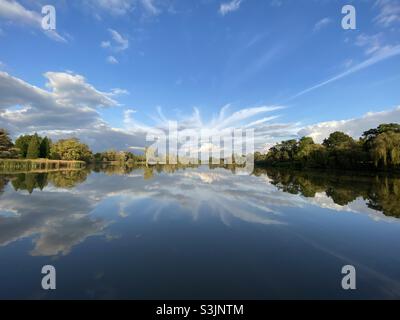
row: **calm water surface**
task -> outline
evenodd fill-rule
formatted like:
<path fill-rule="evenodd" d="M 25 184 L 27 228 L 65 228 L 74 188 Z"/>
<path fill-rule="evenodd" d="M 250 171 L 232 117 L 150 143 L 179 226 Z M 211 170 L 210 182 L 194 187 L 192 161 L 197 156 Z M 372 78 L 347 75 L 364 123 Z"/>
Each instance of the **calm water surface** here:
<path fill-rule="evenodd" d="M 155 169 L 141 168 L 130 170 L 115 167 L 96 170 L 19 174 L 0 174 L 0 298 L 47 299 L 73 298 L 84 299 L 124 298 L 135 299 L 244 299 L 319 298 L 400 298 L 400 179 L 371 175 L 347 175 L 268 170 L 258 170 L 251 176 L 238 175 L 234 169 L 200 167 L 175 170 L 169 167 Z M 41 289 L 41 267 L 47 264 L 55 265 L 57 272 L 57 290 L 49 292 Z M 341 268 L 348 264 L 355 265 L 357 272 L 357 290 L 349 292 L 341 289 Z"/>

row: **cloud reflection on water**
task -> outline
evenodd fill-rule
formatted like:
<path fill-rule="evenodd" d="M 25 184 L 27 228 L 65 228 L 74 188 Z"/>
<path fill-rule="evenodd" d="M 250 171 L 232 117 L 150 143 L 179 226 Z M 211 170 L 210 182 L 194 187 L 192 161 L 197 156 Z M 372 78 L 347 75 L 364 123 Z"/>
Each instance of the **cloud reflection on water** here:
<path fill-rule="evenodd" d="M 79 184 L 75 185 L 69 177 L 68 184 L 62 185 L 60 177 L 42 185 L 42 191 L 35 190 L 32 194 L 22 190 L 15 192 L 9 183 L 0 196 L 0 246 L 4 247 L 20 239 L 32 238 L 34 246 L 29 254 L 36 256 L 67 255 L 73 247 L 93 236 L 114 237 L 107 232 L 107 227 L 112 223 L 136 214 L 142 213 L 148 215 L 155 221 L 162 215 L 171 214 L 170 207 L 177 206 L 195 221 L 204 212 L 219 219 L 228 226 L 236 219 L 245 222 L 266 225 L 284 225 L 290 223 L 285 211 L 286 207 L 303 208 L 312 205 L 331 210 L 366 213 L 375 219 L 381 219 L 386 217 L 378 211 L 368 208 L 364 201 L 359 199 L 345 205 L 337 205 L 323 192 L 316 193 L 312 199 L 279 191 L 266 175 L 256 176 L 238 176 L 222 168 L 211 170 L 205 167 L 194 169 L 179 170 L 172 173 L 150 174 L 151 179 L 142 179 L 148 169 L 141 169 L 130 174 L 108 175 L 101 173 L 95 173 L 88 176 L 87 181 L 79 174 Z M 105 202 L 113 202 L 115 206 L 103 208 Z M 146 201 L 146 206 L 141 205 L 141 201 Z M 102 214 L 95 214 L 99 210 Z"/>

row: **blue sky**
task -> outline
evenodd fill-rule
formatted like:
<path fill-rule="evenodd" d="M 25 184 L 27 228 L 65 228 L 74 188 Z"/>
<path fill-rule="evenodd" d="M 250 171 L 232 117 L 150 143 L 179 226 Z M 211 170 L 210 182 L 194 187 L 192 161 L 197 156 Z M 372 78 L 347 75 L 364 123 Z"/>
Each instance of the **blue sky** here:
<path fill-rule="evenodd" d="M 177 120 L 193 128 L 207 127 L 231 116 L 240 116 L 234 127 L 260 122 L 260 143 L 269 145 L 286 137 L 308 134 L 319 140 L 337 128 L 356 136 L 365 129 L 385 121 L 400 122 L 400 0 L 345 1 L 325 0 L 265 0 L 108 0 L 64 1 L 0 0 L 0 126 L 5 127 L 14 135 L 37 131 L 56 137 L 79 135 L 96 149 L 114 147 L 124 148 L 139 144 L 147 127 L 160 125 L 167 120 Z M 57 28 L 55 32 L 43 31 L 38 22 L 44 4 L 54 4 L 57 14 Z M 357 30 L 344 30 L 341 26 L 343 5 L 351 3 L 356 8 Z M 273 106 L 283 107 L 275 110 Z"/>

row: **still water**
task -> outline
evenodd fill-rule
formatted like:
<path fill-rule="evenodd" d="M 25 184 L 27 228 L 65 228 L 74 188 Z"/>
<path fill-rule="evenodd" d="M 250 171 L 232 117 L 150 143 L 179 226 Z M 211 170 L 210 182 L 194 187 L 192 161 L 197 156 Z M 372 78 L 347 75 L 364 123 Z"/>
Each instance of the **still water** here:
<path fill-rule="evenodd" d="M 400 298 L 400 179 L 386 176 L 269 170 L 256 170 L 252 176 L 239 175 L 234 168 L 173 168 L 165 166 L 157 168 L 132 168 L 108 167 L 78 171 L 0 174 L 0 298 L 45 299 L 75 298 L 80 299 L 200 299 L 365 298 Z M 50 264 L 57 270 L 57 290 L 45 292 L 41 287 L 41 267 Z M 357 272 L 357 291 L 344 291 L 341 286 L 343 265 L 353 265 Z"/>

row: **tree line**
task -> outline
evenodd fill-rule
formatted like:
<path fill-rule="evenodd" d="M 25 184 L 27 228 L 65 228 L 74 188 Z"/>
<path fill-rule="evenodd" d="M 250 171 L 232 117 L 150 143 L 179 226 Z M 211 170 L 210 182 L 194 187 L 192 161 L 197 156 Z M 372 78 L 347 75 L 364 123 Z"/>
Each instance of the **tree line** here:
<path fill-rule="evenodd" d="M 363 133 L 362 137 L 357 140 L 342 132 L 338 131 L 333 133 L 320 144 L 314 142 L 311 137 L 304 137 L 298 140 L 293 139 L 284 141 L 275 145 L 265 155 L 258 152 L 255 153 L 255 163 L 261 165 L 303 168 L 344 169 L 400 169 L 400 124 L 392 123 L 390 124 L 381 124 L 377 128 L 369 130 Z"/>
<path fill-rule="evenodd" d="M 121 151 L 111 150 L 107 150 L 107 151 L 99 153 L 94 154 L 93 159 L 96 162 L 104 163 L 105 162 L 111 162 L 124 163 L 128 162 L 135 163 L 142 163 L 146 161 L 146 157 L 143 155 L 138 155 L 134 154 L 131 152 Z"/>
<path fill-rule="evenodd" d="M 0 128 L 0 158 L 5 159 L 46 159 L 70 161 L 101 162 L 139 162 L 144 160 L 144 156 L 136 155 L 130 152 L 120 152 L 112 150 L 94 154 L 90 149 L 88 145 L 81 142 L 77 138 L 63 139 L 53 142 L 49 137 L 41 137 L 36 133 L 32 135 L 21 135 L 13 142 L 6 130 Z"/>

